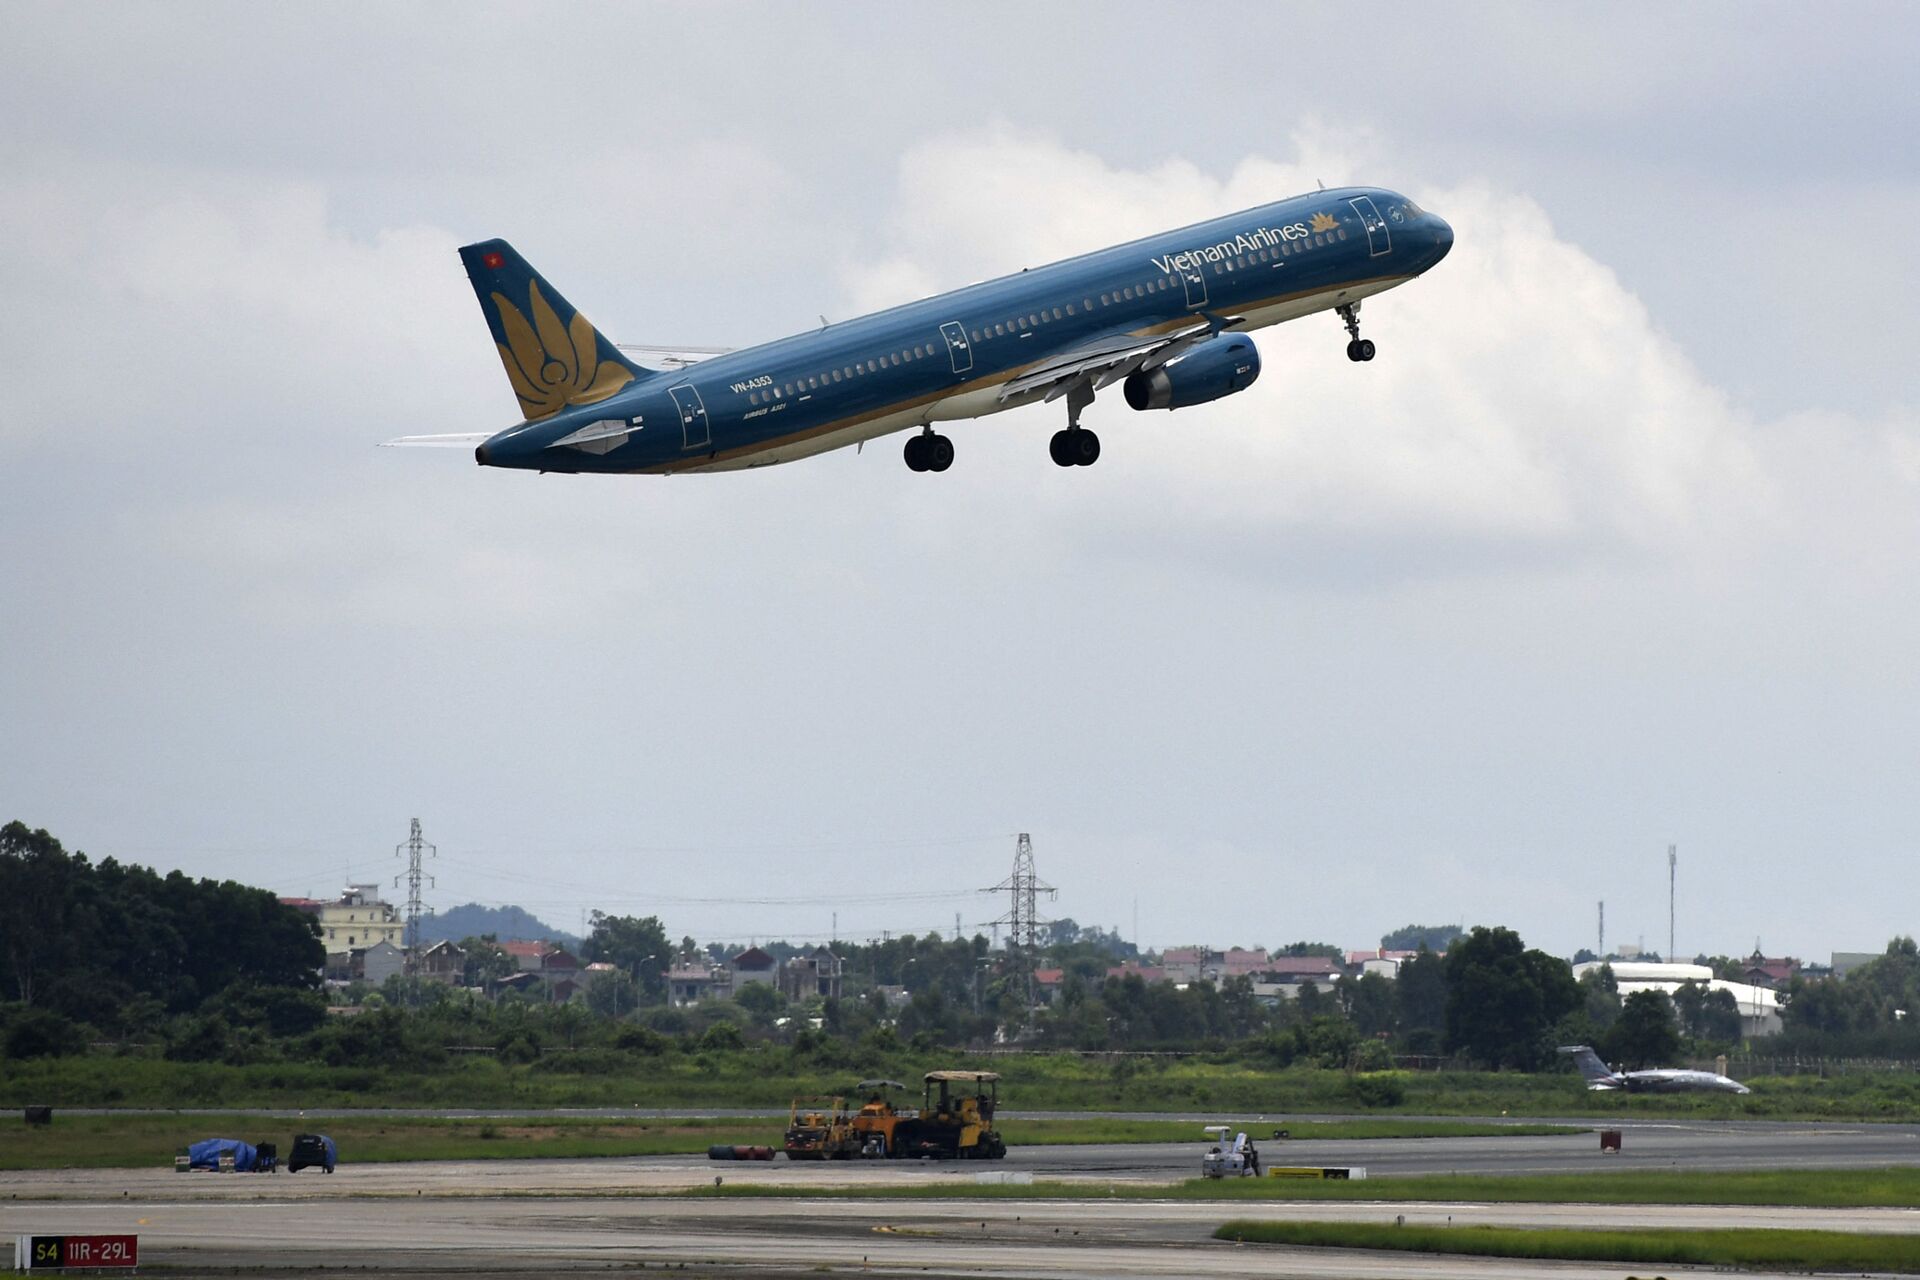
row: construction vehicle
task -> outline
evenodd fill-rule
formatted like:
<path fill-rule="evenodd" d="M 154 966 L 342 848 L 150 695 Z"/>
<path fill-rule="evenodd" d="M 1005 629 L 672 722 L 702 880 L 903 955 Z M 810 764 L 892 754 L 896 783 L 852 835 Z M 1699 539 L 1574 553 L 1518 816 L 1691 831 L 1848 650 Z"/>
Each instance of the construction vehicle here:
<path fill-rule="evenodd" d="M 849 1122 L 857 1140 L 857 1152 L 864 1157 L 889 1157 L 897 1154 L 897 1135 L 901 1124 L 917 1119 L 917 1111 L 899 1108 L 893 1100 L 893 1093 L 907 1089 L 904 1083 L 892 1080 L 877 1079 L 860 1081 L 856 1086 L 856 1091 L 865 1100 Z"/>
<path fill-rule="evenodd" d="M 793 1099 L 790 1111 L 790 1122 L 786 1131 L 783 1149 L 790 1160 L 846 1159 L 860 1152 L 863 1137 L 854 1129 L 844 1096 L 810 1096 Z"/>
<path fill-rule="evenodd" d="M 994 1130 L 993 1119 L 997 1104 L 998 1073 L 981 1071 L 945 1070 L 925 1074 L 923 1105 L 917 1117 L 898 1121 L 888 1155 L 945 1159 L 1001 1159 L 1007 1154 L 1003 1138 Z"/>
<path fill-rule="evenodd" d="M 1211 1179 L 1230 1177 L 1259 1176 L 1259 1164 L 1257 1151 L 1245 1132 L 1235 1132 L 1232 1126 L 1222 1124 L 1205 1126 L 1202 1131 L 1209 1135 L 1213 1143 L 1202 1159 L 1202 1176 Z"/>

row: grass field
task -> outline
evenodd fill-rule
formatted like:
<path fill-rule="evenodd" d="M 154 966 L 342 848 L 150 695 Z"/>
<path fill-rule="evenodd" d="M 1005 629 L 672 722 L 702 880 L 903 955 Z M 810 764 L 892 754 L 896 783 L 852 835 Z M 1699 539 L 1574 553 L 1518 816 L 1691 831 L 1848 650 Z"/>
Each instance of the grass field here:
<path fill-rule="evenodd" d="M 1548 1260 L 1587 1260 L 1648 1265 L 1668 1264 L 1838 1272 L 1920 1272 L 1920 1237 L 1772 1229 L 1682 1230 L 1634 1229 L 1630 1231 L 1407 1226 L 1316 1222 L 1280 1223 L 1243 1221 L 1226 1223 L 1214 1233 L 1218 1239 L 1259 1243 L 1455 1254 Z"/>
<path fill-rule="evenodd" d="M 450 1059 L 428 1068 L 332 1067 L 302 1061 L 241 1066 L 116 1056 L 0 1061 L 0 1110 L 31 1104 L 148 1107 L 458 1107 L 711 1106 L 784 1108 L 792 1095 L 844 1091 L 855 1078 L 879 1076 L 913 1081 L 933 1067 L 981 1067 L 1001 1071 L 1003 1106 L 1036 1109 L 1213 1113 L 1227 1119 L 1259 1114 L 1318 1113 L 1564 1117 L 1815 1118 L 1920 1121 L 1920 1074 L 1893 1072 L 1755 1079 L 1751 1096 L 1590 1094 L 1572 1072 L 1537 1075 L 1511 1072 L 1395 1072 L 1391 1077 L 1404 1099 L 1392 1107 L 1365 1106 L 1346 1072 L 1295 1066 L 1278 1070 L 1230 1055 L 1106 1060 L 1060 1053 L 985 1058 L 957 1052 L 827 1062 L 770 1045 L 723 1053 L 667 1052 L 656 1057 L 599 1048 L 518 1065 L 479 1056 Z"/>
<path fill-rule="evenodd" d="M 726 1185 L 665 1194 L 872 1199 L 959 1198 L 1086 1198 L 1089 1194 L 1120 1199 L 1167 1199 L 1213 1201 L 1336 1200 L 1403 1202 L 1444 1201 L 1539 1203 L 1701 1204 L 1920 1208 L 1920 1167 L 1873 1170 L 1714 1173 L 1710 1172 L 1666 1173 L 1636 1171 L 1587 1175 L 1471 1176 L 1445 1175 L 1375 1179 L 1355 1182 L 1278 1179 L 1190 1180 L 1172 1185 L 1117 1183 L 1109 1185 L 1040 1181 L 1027 1185 L 944 1185 L 823 1189 Z"/>
<path fill-rule="evenodd" d="M 758 1118 L 633 1120 L 565 1117 L 487 1119 L 361 1116 L 300 1120 L 237 1113 L 225 1116 L 154 1114 L 107 1116 L 58 1116 L 51 1127 L 17 1127 L 0 1146 L 0 1169 L 75 1167 L 141 1167 L 169 1164 L 176 1148 L 212 1136 L 276 1142 L 284 1155 L 296 1131 L 322 1131 L 335 1138 L 344 1159 L 359 1162 L 504 1158 L 624 1156 L 703 1153 L 712 1144 L 780 1145 L 786 1121 L 785 1113 Z M 1100 1143 L 1192 1142 L 1198 1151 L 1201 1134 L 1188 1122 L 1091 1119 L 1012 1120 L 1001 1127 L 1012 1146 Z M 1472 1123 L 1418 1122 L 1370 1118 L 1351 1121 L 1307 1123 L 1289 1127 L 1299 1138 L 1415 1138 L 1537 1132 L 1579 1132 L 1565 1126 L 1504 1127 Z"/>

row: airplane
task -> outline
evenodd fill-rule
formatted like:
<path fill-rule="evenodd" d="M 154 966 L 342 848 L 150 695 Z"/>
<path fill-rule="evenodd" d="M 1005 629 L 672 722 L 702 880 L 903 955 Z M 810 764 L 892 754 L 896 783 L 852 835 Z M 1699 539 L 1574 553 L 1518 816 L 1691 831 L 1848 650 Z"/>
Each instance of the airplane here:
<path fill-rule="evenodd" d="M 907 430 L 904 462 L 915 472 L 945 472 L 954 461 L 954 445 L 935 425 L 1064 399 L 1067 425 L 1051 438 L 1050 457 L 1060 467 L 1091 465 L 1101 455 L 1100 439 L 1080 418 L 1099 392 L 1116 384 L 1133 410 L 1181 409 L 1243 391 L 1260 374 L 1260 357 L 1247 331 L 1330 309 L 1344 324 L 1350 361 L 1372 361 L 1376 344 L 1360 335 L 1361 301 L 1419 277 L 1447 255 L 1454 237 L 1449 224 L 1402 195 L 1377 187 L 1349 187 L 1314 192 L 1031 269 L 750 348 L 622 347 L 608 340 L 504 239 L 484 240 L 458 250 L 525 420 L 498 432 L 404 437 L 386 444 L 472 447 L 481 466 L 567 473 L 665 473 L 726 471 L 786 462 Z"/>
<path fill-rule="evenodd" d="M 1591 1091 L 1623 1090 L 1629 1093 L 1711 1091 L 1745 1094 L 1752 1092 L 1748 1087 L 1726 1076 L 1707 1071 L 1669 1068 L 1618 1072 L 1610 1070 L 1590 1046 L 1560 1046 L 1558 1052 L 1572 1056 Z"/>

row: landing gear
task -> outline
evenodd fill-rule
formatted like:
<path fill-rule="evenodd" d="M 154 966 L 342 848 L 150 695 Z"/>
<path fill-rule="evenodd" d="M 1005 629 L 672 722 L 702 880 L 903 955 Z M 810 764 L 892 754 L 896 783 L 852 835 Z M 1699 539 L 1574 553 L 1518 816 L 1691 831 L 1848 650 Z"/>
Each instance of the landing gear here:
<path fill-rule="evenodd" d="M 1073 427 L 1055 433 L 1050 442 L 1050 455 L 1057 466 L 1065 467 L 1090 465 L 1100 457 L 1100 444 L 1097 434 L 1085 428 Z"/>
<path fill-rule="evenodd" d="M 1063 467 L 1092 465 L 1100 456 L 1100 443 L 1096 433 L 1079 426 L 1079 418 L 1082 410 L 1094 401 L 1094 391 L 1090 380 L 1082 379 L 1069 390 L 1066 397 L 1069 417 L 1068 427 L 1054 434 L 1050 442 L 1050 454 L 1056 465 Z"/>
<path fill-rule="evenodd" d="M 904 445 L 904 459 L 910 470 L 917 472 L 929 471 L 943 472 L 951 466 L 955 455 L 954 448 L 950 439 L 927 428 L 922 434 L 910 437 Z"/>
<path fill-rule="evenodd" d="M 1375 344 L 1370 340 L 1360 338 L 1357 315 L 1360 307 L 1359 301 L 1335 307 L 1336 312 L 1342 320 L 1350 336 L 1345 352 L 1351 362 L 1370 362 L 1375 356 Z"/>

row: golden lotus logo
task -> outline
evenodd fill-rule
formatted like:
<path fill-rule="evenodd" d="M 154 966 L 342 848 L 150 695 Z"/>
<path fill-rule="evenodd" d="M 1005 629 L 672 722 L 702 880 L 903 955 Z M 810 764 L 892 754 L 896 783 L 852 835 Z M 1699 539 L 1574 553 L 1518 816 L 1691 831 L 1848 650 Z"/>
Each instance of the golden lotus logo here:
<path fill-rule="evenodd" d="M 569 404 L 593 403 L 608 398 L 633 379 L 632 372 L 616 363 L 599 361 L 597 334 L 588 320 L 576 310 L 569 324 L 563 324 L 534 281 L 530 283 L 529 307 L 532 321 L 498 291 L 491 295 L 508 342 L 504 345 L 496 344 L 525 416 L 531 420 L 551 415 Z"/>
<path fill-rule="evenodd" d="M 1335 230 L 1337 226 L 1336 218 L 1323 211 L 1313 215 L 1310 225 L 1310 230 L 1315 233 L 1329 232 Z"/>

